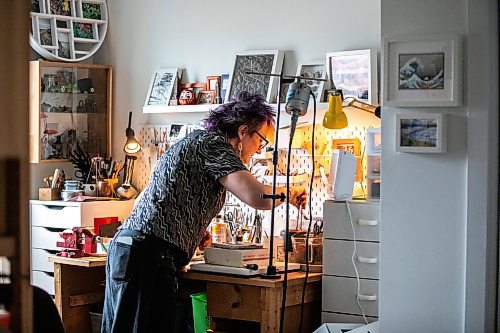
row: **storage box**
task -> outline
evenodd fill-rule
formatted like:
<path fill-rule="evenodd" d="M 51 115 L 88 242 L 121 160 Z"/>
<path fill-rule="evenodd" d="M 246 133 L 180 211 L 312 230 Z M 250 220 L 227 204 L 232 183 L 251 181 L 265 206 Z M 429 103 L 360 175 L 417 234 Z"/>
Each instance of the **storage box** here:
<path fill-rule="evenodd" d="M 57 188 L 39 188 L 39 200 L 46 201 L 62 200 L 61 199 L 61 189 Z"/>

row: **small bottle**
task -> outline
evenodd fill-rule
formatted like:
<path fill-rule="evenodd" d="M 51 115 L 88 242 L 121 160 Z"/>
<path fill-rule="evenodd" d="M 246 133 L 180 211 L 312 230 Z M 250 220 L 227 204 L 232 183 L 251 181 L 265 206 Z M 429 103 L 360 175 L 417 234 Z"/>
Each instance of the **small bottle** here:
<path fill-rule="evenodd" d="M 226 233 L 227 228 L 226 224 L 222 221 L 221 216 L 222 215 L 217 215 L 212 225 L 212 230 L 211 228 L 212 234 L 212 242 L 217 243 L 225 243 L 227 242 Z"/>

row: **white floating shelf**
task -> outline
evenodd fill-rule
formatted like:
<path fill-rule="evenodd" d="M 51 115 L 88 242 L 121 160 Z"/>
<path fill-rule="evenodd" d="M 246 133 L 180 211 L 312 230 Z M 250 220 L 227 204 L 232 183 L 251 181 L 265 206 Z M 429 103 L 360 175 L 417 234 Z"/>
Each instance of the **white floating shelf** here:
<path fill-rule="evenodd" d="M 199 114 L 208 113 L 210 109 L 214 109 L 221 105 L 219 104 L 199 104 L 197 105 L 183 105 L 173 106 L 159 105 L 143 106 L 143 113 L 156 114 Z M 349 126 L 380 126 L 380 119 L 373 114 L 351 107 L 344 107 L 344 110 L 348 118 Z M 316 122 L 317 125 L 321 125 L 325 113 L 328 108 L 328 103 L 317 103 Z M 291 118 L 285 111 L 285 105 L 283 102 L 280 106 L 280 127 L 290 126 Z M 308 111 L 306 115 L 299 118 L 299 122 L 310 124 L 312 124 L 313 116 L 313 105 L 311 102 L 308 107 Z M 270 104 L 276 108 L 277 110 L 277 104 Z"/>
<path fill-rule="evenodd" d="M 174 113 L 208 113 L 209 110 L 217 108 L 221 104 L 199 104 L 195 105 L 179 105 L 175 106 L 157 105 L 143 106 L 143 113 L 155 113 L 159 114 L 163 113 L 167 114 Z"/>

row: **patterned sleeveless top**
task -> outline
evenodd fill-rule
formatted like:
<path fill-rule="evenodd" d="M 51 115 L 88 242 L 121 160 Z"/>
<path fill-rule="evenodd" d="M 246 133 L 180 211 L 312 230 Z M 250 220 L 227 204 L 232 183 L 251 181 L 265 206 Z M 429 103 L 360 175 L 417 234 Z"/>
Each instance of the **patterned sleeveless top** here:
<path fill-rule="evenodd" d="M 176 246 L 188 256 L 181 259 L 189 261 L 193 255 L 199 242 L 210 222 L 220 211 L 224 205 L 226 190 L 219 182 L 220 178 L 239 170 L 247 170 L 226 139 L 218 134 L 201 130 L 196 130 L 173 145 L 164 153 L 151 175 L 147 186 L 139 197 L 131 214 L 124 222 L 120 229 L 130 229 L 140 231 L 146 234 L 156 236 Z"/>

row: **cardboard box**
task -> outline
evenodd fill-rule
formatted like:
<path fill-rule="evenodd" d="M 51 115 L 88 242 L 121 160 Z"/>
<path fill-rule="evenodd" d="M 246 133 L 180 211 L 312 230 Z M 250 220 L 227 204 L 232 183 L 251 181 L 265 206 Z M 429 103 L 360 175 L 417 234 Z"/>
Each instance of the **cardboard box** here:
<path fill-rule="evenodd" d="M 39 200 L 46 201 L 62 200 L 61 199 L 61 189 L 57 188 L 39 188 Z"/>

